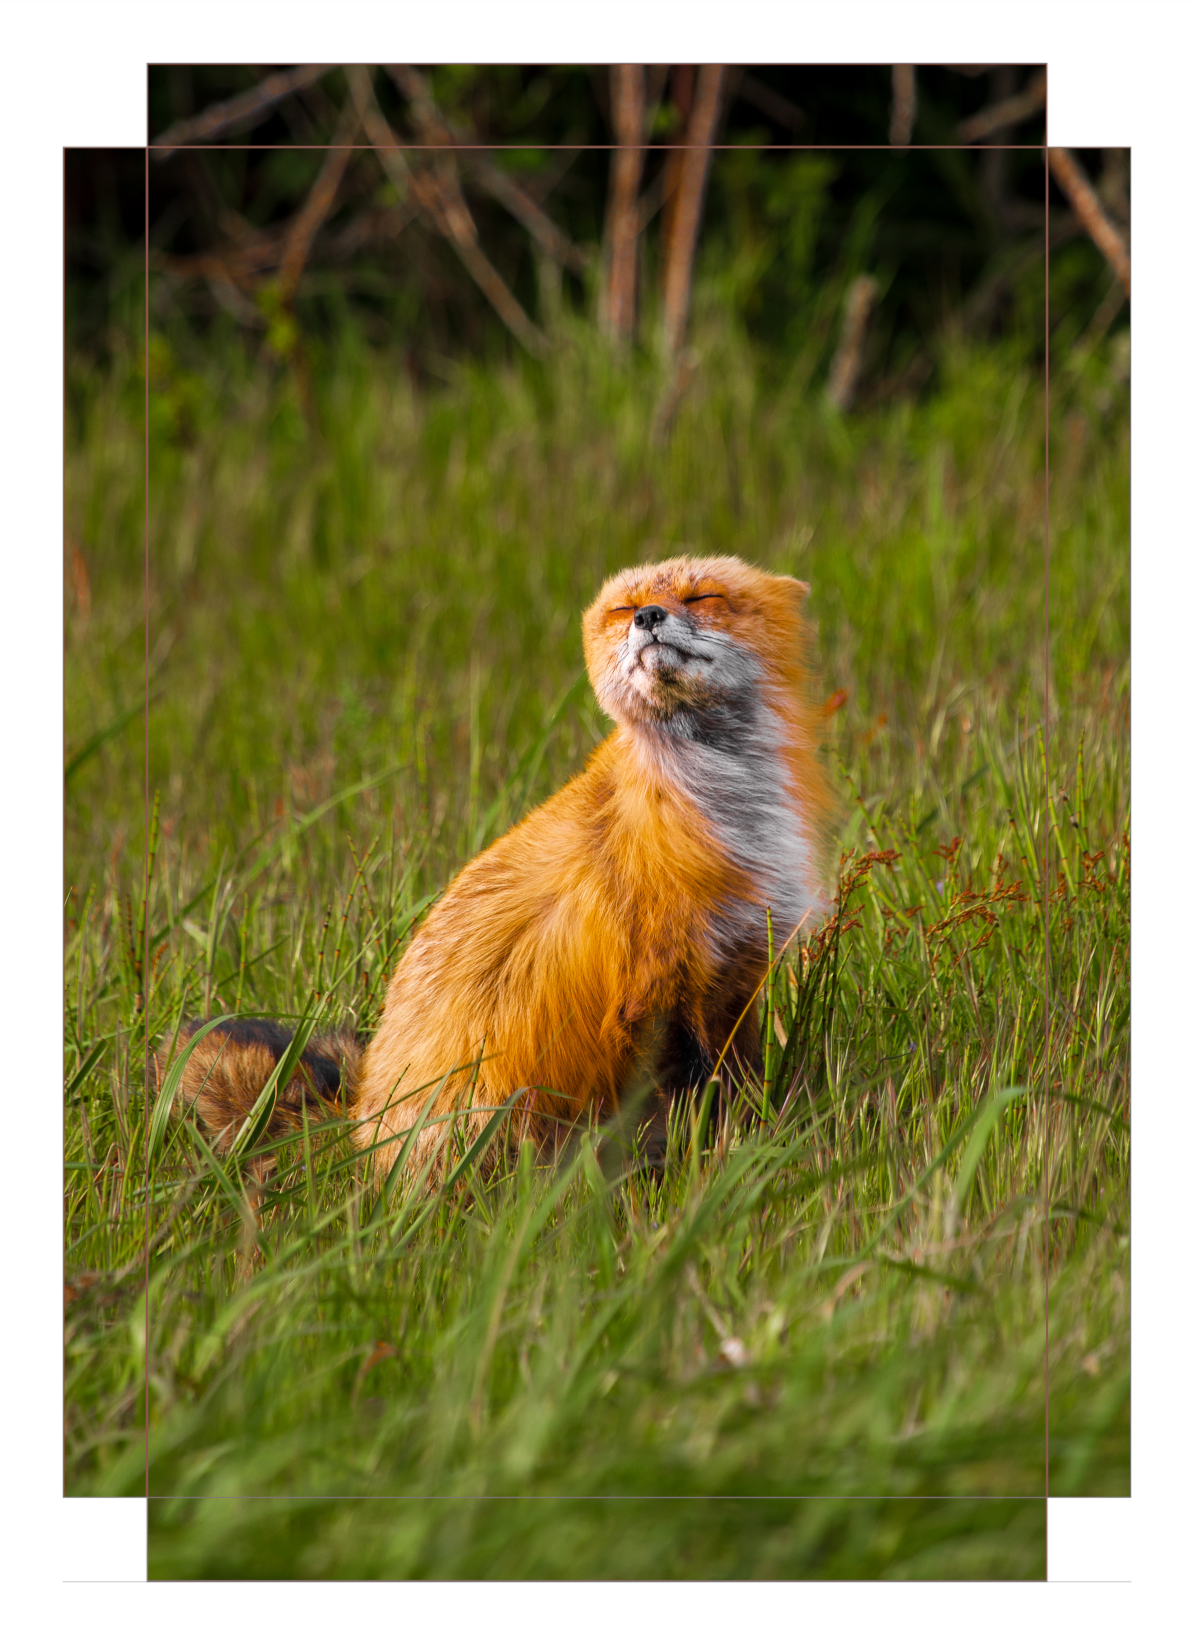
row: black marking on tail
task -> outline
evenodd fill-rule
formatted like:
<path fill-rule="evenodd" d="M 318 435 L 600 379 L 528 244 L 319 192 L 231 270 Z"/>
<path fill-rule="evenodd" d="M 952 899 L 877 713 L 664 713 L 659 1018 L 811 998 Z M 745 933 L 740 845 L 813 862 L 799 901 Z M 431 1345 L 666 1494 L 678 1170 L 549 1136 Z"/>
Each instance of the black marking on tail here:
<path fill-rule="evenodd" d="M 233 1045 L 262 1047 L 278 1062 L 294 1039 L 294 1030 L 274 1020 L 261 1018 L 244 1018 L 222 1025 L 218 1031 Z M 321 1035 L 315 1034 L 300 1056 L 300 1066 L 306 1073 L 317 1094 L 329 1101 L 337 1101 L 342 1093 L 343 1077 L 340 1062 L 321 1048 Z M 363 1049 L 366 1041 L 350 1029 L 341 1028 L 337 1031 L 340 1037 L 354 1040 Z M 203 1028 L 205 1019 L 194 1019 L 183 1025 L 188 1036 Z"/>

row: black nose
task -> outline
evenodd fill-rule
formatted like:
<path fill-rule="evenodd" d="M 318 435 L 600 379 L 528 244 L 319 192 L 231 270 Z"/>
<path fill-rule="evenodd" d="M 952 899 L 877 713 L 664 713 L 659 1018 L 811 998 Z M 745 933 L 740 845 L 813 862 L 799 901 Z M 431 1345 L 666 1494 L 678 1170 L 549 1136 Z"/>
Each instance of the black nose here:
<path fill-rule="evenodd" d="M 634 626 L 652 631 L 664 622 L 668 614 L 664 607 L 657 605 L 648 605 L 637 610 L 633 619 Z"/>

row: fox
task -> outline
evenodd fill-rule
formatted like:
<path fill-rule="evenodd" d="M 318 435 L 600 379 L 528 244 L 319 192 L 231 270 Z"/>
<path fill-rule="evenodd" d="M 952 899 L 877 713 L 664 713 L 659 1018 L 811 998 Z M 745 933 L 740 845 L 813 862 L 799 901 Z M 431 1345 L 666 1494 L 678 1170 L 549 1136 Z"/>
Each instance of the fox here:
<path fill-rule="evenodd" d="M 759 1027 L 752 1005 L 775 952 L 829 911 L 826 859 L 833 800 L 819 749 L 821 725 L 811 688 L 807 584 L 730 557 L 684 555 L 610 576 L 582 618 L 583 654 L 596 701 L 615 725 L 579 774 L 461 869 L 417 930 L 389 981 L 380 1021 L 370 1042 L 344 1028 L 313 1036 L 274 1106 L 268 1134 L 278 1136 L 301 1125 L 306 1102 L 345 1114 L 378 1179 L 387 1178 L 407 1137 L 407 1169 L 433 1168 L 454 1125 L 477 1133 L 487 1116 L 512 1098 L 522 1136 L 541 1146 L 559 1128 L 616 1114 L 635 1092 L 650 1091 L 657 1113 L 725 1067 L 747 1073 L 760 1065 Z M 205 1129 L 226 1147 L 291 1037 L 285 1028 L 258 1020 L 210 1030 L 186 1066 L 178 1100 L 193 1103 Z M 178 1038 L 184 1047 L 201 1024 L 188 1023 Z"/>

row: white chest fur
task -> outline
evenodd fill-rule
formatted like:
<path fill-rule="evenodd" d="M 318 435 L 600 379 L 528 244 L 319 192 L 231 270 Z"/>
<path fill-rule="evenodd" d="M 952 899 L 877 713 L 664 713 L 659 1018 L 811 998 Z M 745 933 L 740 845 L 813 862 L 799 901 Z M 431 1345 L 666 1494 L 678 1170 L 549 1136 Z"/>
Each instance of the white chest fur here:
<path fill-rule="evenodd" d="M 798 927 L 808 928 L 819 909 L 821 896 L 789 766 L 782 756 L 782 722 L 765 706 L 756 705 L 748 717 L 735 716 L 710 734 L 708 728 L 682 715 L 662 727 L 651 727 L 635 738 L 641 754 L 654 773 L 679 791 L 701 812 L 712 834 L 734 864 L 749 877 L 754 893 L 748 904 L 725 911 L 716 934 L 717 946 L 731 952 L 745 940 L 766 944 L 766 910 L 770 907 L 776 948 L 781 947 Z"/>

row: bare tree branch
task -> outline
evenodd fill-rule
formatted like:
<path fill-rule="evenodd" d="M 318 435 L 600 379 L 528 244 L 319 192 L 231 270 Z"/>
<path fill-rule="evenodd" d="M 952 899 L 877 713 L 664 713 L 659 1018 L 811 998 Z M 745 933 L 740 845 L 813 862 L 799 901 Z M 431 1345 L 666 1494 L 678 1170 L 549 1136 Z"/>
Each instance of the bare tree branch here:
<path fill-rule="evenodd" d="M 178 147 L 203 142 L 238 126 L 250 128 L 260 123 L 272 108 L 283 99 L 313 84 L 336 65 L 304 65 L 273 74 L 243 94 L 212 106 L 201 114 L 175 123 L 151 143 L 151 151 L 156 159 L 164 159 Z"/>
<path fill-rule="evenodd" d="M 607 332 L 618 341 L 629 341 L 634 332 L 638 221 L 637 200 L 644 162 L 643 135 L 645 76 L 643 65 L 612 65 L 610 70 L 612 122 L 618 145 L 613 154 L 608 224 L 609 256 L 604 319 Z"/>
<path fill-rule="evenodd" d="M 574 243 L 560 230 L 533 198 L 487 156 L 477 155 L 471 159 L 470 168 L 480 186 L 526 228 L 547 255 L 561 265 L 580 275 L 591 262 L 588 253 Z"/>
<path fill-rule="evenodd" d="M 453 142 L 453 134 L 450 125 L 439 109 L 425 79 L 412 65 L 386 63 L 385 68 L 399 90 L 411 105 L 417 125 L 426 141 L 446 146 Z"/>
<path fill-rule="evenodd" d="M 1042 69 L 1032 79 L 1022 92 L 999 101 L 960 123 L 957 129 L 958 138 L 965 143 L 979 142 L 995 133 L 1012 127 L 1035 114 L 1045 106 L 1047 99 L 1047 71 Z"/>
<path fill-rule="evenodd" d="M 1086 231 L 1105 257 L 1121 284 L 1126 295 L 1130 296 L 1130 260 L 1128 250 L 1121 235 L 1108 218 L 1094 189 L 1075 157 L 1066 148 L 1052 148 L 1048 149 L 1048 162 L 1054 176 L 1066 195 Z"/>
<path fill-rule="evenodd" d="M 897 64 L 892 67 L 892 100 L 889 137 L 890 144 L 895 147 L 906 147 L 910 141 L 916 113 L 916 89 L 915 66 L 905 64 Z"/>
<path fill-rule="evenodd" d="M 664 351 L 673 361 L 682 349 L 689 311 L 694 256 L 710 160 L 710 148 L 717 121 L 724 75 L 724 65 L 703 65 L 698 76 L 676 194 L 664 276 Z"/>
<path fill-rule="evenodd" d="M 578 273 L 583 273 L 589 262 L 588 255 L 559 230 L 539 204 L 483 151 L 469 156 L 470 168 L 478 184 L 524 226 L 552 259 Z M 427 140 L 443 146 L 470 145 L 474 140 L 471 134 L 452 126 L 437 105 L 424 77 L 410 65 L 386 65 L 387 72 L 412 106 L 416 121 Z"/>
<path fill-rule="evenodd" d="M 368 69 L 360 66 L 354 66 L 348 70 L 349 89 L 365 134 L 376 152 L 386 174 L 397 191 L 400 201 L 413 192 L 414 178 L 401 144 L 378 106 Z"/>
<path fill-rule="evenodd" d="M 332 145 L 327 149 L 323 164 L 303 206 L 293 221 L 285 241 L 280 267 L 279 284 L 282 300 L 287 303 L 293 297 L 316 235 L 331 209 L 348 163 L 353 153 L 351 145 L 358 126 L 358 115 L 351 98 L 342 111 Z"/>
<path fill-rule="evenodd" d="M 454 157 L 449 151 L 435 157 L 431 165 L 410 166 L 397 139 L 376 102 L 368 71 L 358 67 L 349 71 L 350 90 L 370 140 L 384 169 L 402 196 L 409 190 L 442 234 L 449 239 L 467 271 L 508 329 L 528 351 L 538 356 L 547 351 L 547 339 L 532 322 L 480 246 L 476 226 L 463 195 Z M 420 89 L 418 98 L 410 96 L 416 119 L 426 133 L 447 130 L 428 94 Z M 410 69 L 408 79 L 391 70 L 401 89 L 418 90 L 422 78 Z"/>
<path fill-rule="evenodd" d="M 1127 158 L 1128 150 L 1113 147 L 1104 149 L 1098 188 L 1099 197 L 1110 214 L 1127 228 L 1130 222 L 1130 203 L 1128 195 L 1129 180 Z"/>
<path fill-rule="evenodd" d="M 1010 154 L 1008 147 L 1000 142 L 985 145 L 979 159 L 979 173 L 980 187 L 997 225 L 1003 230 L 1007 227 L 1007 190 Z M 1011 98 L 1017 90 L 1016 69 L 1010 65 L 1001 65 L 992 71 L 990 78 L 990 93 L 992 102 L 998 104 Z"/>

